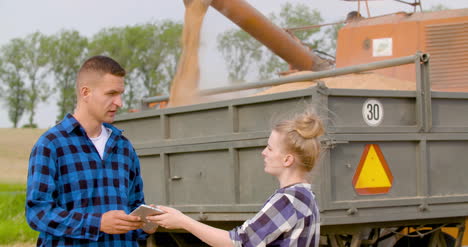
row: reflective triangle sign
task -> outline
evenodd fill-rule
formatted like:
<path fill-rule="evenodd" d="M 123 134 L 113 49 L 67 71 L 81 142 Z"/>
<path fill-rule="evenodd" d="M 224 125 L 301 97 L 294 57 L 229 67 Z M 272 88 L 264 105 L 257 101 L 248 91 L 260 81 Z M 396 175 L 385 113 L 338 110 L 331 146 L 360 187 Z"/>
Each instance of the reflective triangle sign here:
<path fill-rule="evenodd" d="M 361 159 L 353 178 L 353 185 L 357 193 L 363 195 L 381 194 L 388 193 L 392 185 L 393 181 L 393 177 L 391 172 L 378 145 L 376 144 L 367 144 L 361 157 Z"/>

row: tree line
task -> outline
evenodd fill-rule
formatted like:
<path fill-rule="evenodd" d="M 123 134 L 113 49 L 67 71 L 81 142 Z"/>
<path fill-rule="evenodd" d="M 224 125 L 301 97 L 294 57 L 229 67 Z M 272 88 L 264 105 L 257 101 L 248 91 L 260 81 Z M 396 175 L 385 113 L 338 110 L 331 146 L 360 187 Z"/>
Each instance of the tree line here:
<path fill-rule="evenodd" d="M 139 101 L 144 97 L 160 95 L 167 95 L 181 52 L 181 37 L 183 25 L 180 21 L 165 20 L 131 26 L 104 28 L 90 38 L 81 35 L 77 30 L 64 30 L 52 35 L 45 35 L 39 32 L 32 33 L 23 38 L 14 38 L 0 48 L 0 98 L 7 107 L 10 121 L 16 129 L 22 117 L 27 117 L 28 121 L 23 127 L 36 127 L 35 116 L 39 104 L 55 96 L 57 100 L 58 112 L 55 120 L 60 120 L 68 113 L 73 111 L 76 103 L 75 90 L 75 76 L 82 62 L 88 57 L 95 55 L 105 55 L 110 56 L 120 63 L 127 71 L 123 111 L 138 108 Z M 235 28 L 226 31 L 218 35 L 217 48 L 225 60 L 229 79 L 233 82 L 242 82 L 249 78 L 264 79 L 276 76 L 278 72 L 287 70 L 287 64 L 242 30 Z M 319 24 L 323 21 L 319 12 L 303 4 L 295 4 L 285 3 L 278 13 L 271 13 L 267 16 L 278 26 L 286 28 Z M 334 54 L 334 42 L 337 31 L 342 25 L 329 27 L 324 33 L 314 29 L 293 33 L 301 42 L 312 49 L 319 49 Z"/>
<path fill-rule="evenodd" d="M 23 115 L 27 115 L 28 119 L 26 127 L 35 127 L 34 119 L 38 105 L 48 99 L 54 94 L 57 98 L 57 105 L 58 109 L 57 120 L 61 120 L 66 113 L 73 112 L 76 103 L 75 90 L 75 77 L 80 66 L 87 57 L 100 54 L 110 56 L 117 60 L 127 71 L 127 92 L 124 96 L 125 110 L 134 108 L 138 100 L 142 97 L 166 93 L 179 56 L 181 51 L 181 47 L 178 42 L 182 29 L 182 23 L 169 20 L 133 26 L 107 28 L 100 31 L 90 38 L 81 35 L 77 30 L 64 30 L 52 35 L 45 35 L 38 32 L 33 33 L 23 38 L 14 38 L 0 48 L 0 96 L 8 108 L 8 116 L 14 127 L 18 127 L 18 123 Z"/>

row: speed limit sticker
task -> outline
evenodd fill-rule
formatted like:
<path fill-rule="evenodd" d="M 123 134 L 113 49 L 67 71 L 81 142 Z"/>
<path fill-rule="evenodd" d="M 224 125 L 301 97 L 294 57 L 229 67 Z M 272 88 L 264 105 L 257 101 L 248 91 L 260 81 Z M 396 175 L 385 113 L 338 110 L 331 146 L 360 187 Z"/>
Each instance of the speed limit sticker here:
<path fill-rule="evenodd" d="M 362 115 L 365 122 L 370 126 L 376 126 L 380 125 L 383 120 L 384 114 L 384 110 L 382 105 L 380 101 L 376 99 L 367 99 L 363 105 L 362 110 Z"/>

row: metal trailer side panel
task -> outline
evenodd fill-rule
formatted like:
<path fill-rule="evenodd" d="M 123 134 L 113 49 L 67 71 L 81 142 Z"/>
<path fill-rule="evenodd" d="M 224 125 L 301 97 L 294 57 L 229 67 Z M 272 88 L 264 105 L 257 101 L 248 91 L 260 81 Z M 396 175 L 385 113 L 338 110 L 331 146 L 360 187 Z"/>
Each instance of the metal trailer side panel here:
<path fill-rule="evenodd" d="M 368 94 L 356 92 L 350 96 L 346 96 L 346 92 L 329 90 L 327 95 L 317 92 L 317 87 L 306 90 L 252 98 L 227 101 L 221 106 L 212 107 L 205 105 L 185 111 L 174 112 L 154 111 L 154 116 L 145 116 L 139 119 L 119 120 L 117 124 L 134 143 L 141 159 L 146 196 L 149 202 L 174 205 L 188 213 L 197 214 L 203 212 L 211 220 L 235 219 L 241 221 L 255 213 L 266 199 L 278 187 L 275 179 L 263 172 L 261 151 L 266 143 L 272 119 L 288 115 L 291 108 L 299 112 L 312 101 L 314 97 L 327 100 L 314 105 L 328 105 L 325 118 L 330 133 L 323 141 L 331 145 L 313 177 L 321 207 L 323 224 L 343 224 L 468 215 L 468 182 L 462 178 L 468 171 L 468 152 L 463 152 L 468 146 L 468 133 L 458 131 L 461 127 L 457 121 L 441 120 L 434 121 L 434 129 L 440 129 L 444 132 L 421 132 L 414 117 L 417 110 L 415 94 L 401 95 L 397 92 L 379 92 L 371 97 L 381 101 L 385 112 L 384 122 L 379 127 L 368 127 L 362 119 L 361 110 Z M 358 195 L 351 182 L 365 146 L 370 143 L 379 145 L 395 179 L 389 193 L 377 195 Z M 460 98 L 432 100 L 433 110 L 449 105 L 461 110 L 468 109 L 468 96 Z M 447 118 L 455 117 L 464 121 L 465 116 L 451 115 L 435 110 L 434 117 L 444 113 Z M 145 123 L 154 123 L 151 128 L 143 128 Z M 144 142 L 139 139 L 134 136 L 146 136 Z M 169 129 L 174 125 L 179 133 Z M 161 124 L 161 120 L 172 124 Z"/>
<path fill-rule="evenodd" d="M 324 120 L 328 135 L 321 140 L 327 148 L 319 165 L 312 175 L 314 187 L 321 209 L 322 226 L 345 225 L 363 223 L 409 221 L 466 216 L 468 212 L 468 181 L 462 176 L 468 172 L 468 116 L 468 93 L 439 93 L 427 91 L 427 67 L 418 68 L 418 91 L 397 91 L 328 89 L 320 85 L 302 90 L 180 107 L 146 111 L 118 116 L 116 124 L 133 143 L 140 157 L 147 201 L 151 203 L 171 205 L 199 220 L 218 222 L 244 221 L 254 215 L 277 187 L 276 179 L 263 172 L 263 160 L 260 153 L 266 144 L 272 122 L 302 111 L 313 104 Z M 370 143 L 379 147 L 393 177 L 389 191 L 381 194 L 363 195 L 358 193 L 353 182 L 365 148 Z M 363 108 L 369 98 L 380 102 L 383 117 L 377 126 L 369 126 L 364 119 Z"/>

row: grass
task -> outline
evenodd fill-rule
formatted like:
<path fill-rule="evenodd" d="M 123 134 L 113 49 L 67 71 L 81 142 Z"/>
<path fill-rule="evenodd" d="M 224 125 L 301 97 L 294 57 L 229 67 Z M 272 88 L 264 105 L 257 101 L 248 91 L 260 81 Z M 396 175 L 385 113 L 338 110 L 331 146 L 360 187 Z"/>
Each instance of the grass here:
<path fill-rule="evenodd" d="M 26 222 L 25 215 L 25 200 L 26 182 L 29 154 L 33 145 L 39 137 L 45 130 L 43 129 L 12 129 L 0 128 L 0 165 L 0 247 L 6 246 L 11 247 L 26 247 L 35 246 L 38 233 L 30 228 Z"/>
<path fill-rule="evenodd" d="M 22 243 L 32 243 L 36 241 L 38 233 L 30 228 L 27 223 L 25 217 L 25 204 L 26 186 L 23 184 L 0 184 L 0 245 L 10 245 Z"/>

